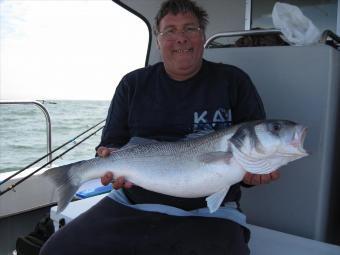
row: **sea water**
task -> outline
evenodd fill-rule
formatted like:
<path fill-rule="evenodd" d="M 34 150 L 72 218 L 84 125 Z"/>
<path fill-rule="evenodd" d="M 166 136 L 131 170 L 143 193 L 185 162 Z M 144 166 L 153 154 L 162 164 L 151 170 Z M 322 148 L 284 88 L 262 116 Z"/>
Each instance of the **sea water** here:
<path fill-rule="evenodd" d="M 19 170 L 47 153 L 47 146 L 46 123 L 43 112 L 36 106 L 27 104 L 23 105 L 2 105 L 0 107 L 0 172 L 12 171 Z M 72 141 L 71 143 L 54 153 L 52 157 L 57 157 L 58 155 L 72 146 L 80 142 L 86 135 L 74 140 L 77 135 L 93 126 L 106 118 L 107 112 L 109 107 L 110 101 L 68 101 L 43 101 L 43 106 L 45 106 L 49 113 L 51 121 L 52 135 L 52 150 L 58 147 L 68 141 Z M 54 164 L 61 165 L 77 161 L 94 157 L 95 153 L 95 147 L 99 144 L 101 135 L 101 129 L 97 134 L 88 139 L 54 162 Z M 46 163 L 48 159 L 45 159 L 35 166 L 40 166 Z M 105 122 L 88 133 L 89 134 L 105 123 Z"/>

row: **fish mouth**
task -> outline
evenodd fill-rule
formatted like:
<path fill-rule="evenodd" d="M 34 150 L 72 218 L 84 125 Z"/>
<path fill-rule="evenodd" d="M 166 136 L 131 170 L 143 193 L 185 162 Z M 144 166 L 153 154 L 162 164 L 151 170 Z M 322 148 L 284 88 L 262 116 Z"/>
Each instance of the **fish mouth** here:
<path fill-rule="evenodd" d="M 287 145 L 288 145 L 287 150 L 286 149 L 282 150 L 280 150 L 279 154 L 284 157 L 289 157 L 293 159 L 298 159 L 309 155 L 309 154 L 304 148 L 304 143 L 308 129 L 303 126 L 299 125 L 295 127 L 294 133 Z"/>
<path fill-rule="evenodd" d="M 292 142 L 292 145 L 297 148 L 297 150 L 301 156 L 301 157 L 309 155 L 309 154 L 304 148 L 304 142 L 307 134 L 308 128 L 300 125 L 296 127 L 296 131 L 294 135 L 294 138 Z"/>

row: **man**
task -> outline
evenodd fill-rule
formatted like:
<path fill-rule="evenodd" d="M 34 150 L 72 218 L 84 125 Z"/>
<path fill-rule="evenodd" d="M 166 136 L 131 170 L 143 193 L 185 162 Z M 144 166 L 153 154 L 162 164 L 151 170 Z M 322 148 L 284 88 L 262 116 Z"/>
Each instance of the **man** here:
<path fill-rule="evenodd" d="M 163 62 L 131 72 L 124 77 L 117 88 L 109 110 L 107 119 L 97 154 L 103 157 L 126 144 L 134 136 L 161 140 L 174 141 L 182 138 L 187 134 L 208 128 L 216 129 L 246 121 L 265 118 L 261 100 L 247 75 L 239 69 L 232 66 L 212 63 L 202 59 L 207 21 L 207 13 L 190 0 L 170 0 L 163 3 L 156 17 L 155 34 Z M 203 254 L 249 254 L 247 243 L 250 232 L 243 226 L 244 218 L 239 209 L 238 203 L 241 195 L 240 184 L 232 186 L 224 201 L 224 205 L 214 214 L 205 214 L 206 205 L 205 198 L 188 199 L 168 196 L 145 190 L 125 181 L 123 176 L 117 177 L 113 185 L 119 191 L 114 191 L 95 206 L 74 220 L 54 235 L 43 248 L 41 254 Z M 269 182 L 278 178 L 278 171 L 268 175 L 246 175 L 243 182 L 251 185 Z M 108 172 L 102 179 L 103 184 L 109 184 L 114 177 Z"/>

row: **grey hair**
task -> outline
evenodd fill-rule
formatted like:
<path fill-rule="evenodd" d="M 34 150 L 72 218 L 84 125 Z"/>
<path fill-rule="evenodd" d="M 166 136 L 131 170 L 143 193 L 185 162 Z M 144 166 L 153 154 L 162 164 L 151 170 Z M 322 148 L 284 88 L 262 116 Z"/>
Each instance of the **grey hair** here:
<path fill-rule="evenodd" d="M 159 31 L 159 26 L 161 21 L 166 15 L 170 13 L 176 15 L 179 13 L 190 13 L 194 15 L 198 19 L 200 28 L 204 31 L 208 23 L 208 15 L 206 11 L 201 7 L 197 5 L 194 1 L 188 0 L 168 0 L 162 4 L 155 18 L 155 20 L 154 33 L 157 35 Z"/>

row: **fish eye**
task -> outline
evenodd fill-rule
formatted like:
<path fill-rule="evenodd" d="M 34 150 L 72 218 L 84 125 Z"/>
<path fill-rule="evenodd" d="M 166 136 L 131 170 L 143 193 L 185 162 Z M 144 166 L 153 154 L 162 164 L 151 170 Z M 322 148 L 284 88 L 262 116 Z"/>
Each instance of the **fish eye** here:
<path fill-rule="evenodd" d="M 281 129 L 281 125 L 278 123 L 273 123 L 272 127 L 273 131 L 279 131 Z"/>

